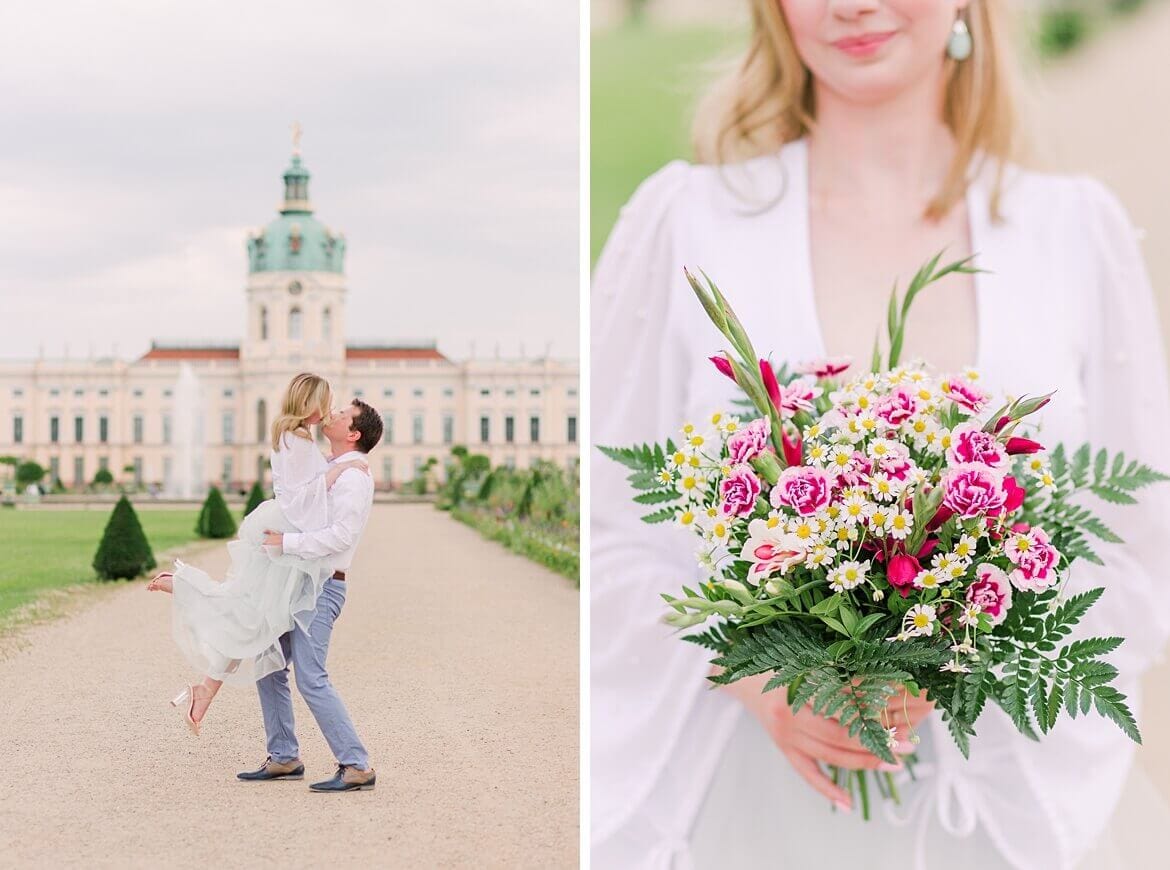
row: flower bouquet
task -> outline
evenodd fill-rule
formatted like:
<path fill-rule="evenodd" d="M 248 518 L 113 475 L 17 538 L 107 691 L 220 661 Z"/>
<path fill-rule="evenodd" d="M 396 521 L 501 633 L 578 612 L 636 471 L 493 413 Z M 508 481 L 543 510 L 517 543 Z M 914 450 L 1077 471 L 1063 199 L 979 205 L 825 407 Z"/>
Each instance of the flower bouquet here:
<path fill-rule="evenodd" d="M 1141 737 L 1124 695 L 1112 685 L 1118 670 L 1102 659 L 1124 641 L 1119 637 L 1070 639 L 1074 627 L 1105 591 L 1102 587 L 1066 596 L 1062 586 L 1076 558 L 1101 564 L 1088 539 L 1122 540 L 1076 499 L 1087 492 L 1119 505 L 1135 503 L 1132 491 L 1168 477 L 1121 454 L 1044 445 L 1028 437 L 1028 417 L 1049 403 L 1052 394 L 1009 401 L 993 411 L 974 371 L 940 378 L 923 365 L 899 364 L 908 313 L 917 294 L 948 273 L 977 271 L 967 258 L 939 268 L 939 255 L 919 270 L 900 301 L 896 288 L 889 301 L 887 355 L 876 340 L 870 370 L 845 381 L 849 360 L 829 359 L 788 371 L 758 357 L 743 325 L 711 279 L 686 278 L 732 350 L 711 361 L 745 393 L 751 420 L 719 411 L 701 425 L 683 425 L 679 442 L 600 450 L 630 468 L 636 503 L 657 507 L 644 521 L 680 523 L 699 537 L 698 559 L 707 578 L 697 590 L 683 586 L 681 596 L 664 594 L 668 623 L 682 629 L 714 621 L 703 631 L 683 638 L 713 650 L 717 684 L 770 673 L 764 692 L 785 686 L 789 705 L 837 719 L 870 753 L 896 764 L 887 704 L 903 690 L 935 703 L 964 757 L 986 702 L 1000 704 L 1020 731 L 1034 739 L 1053 728 L 1062 709 L 1073 718 L 1094 709 L 1139 743 Z M 865 818 L 869 816 L 866 772 L 832 769 L 835 782 L 858 790 Z M 887 772 L 876 777 L 882 796 L 897 800 L 894 781 Z"/>

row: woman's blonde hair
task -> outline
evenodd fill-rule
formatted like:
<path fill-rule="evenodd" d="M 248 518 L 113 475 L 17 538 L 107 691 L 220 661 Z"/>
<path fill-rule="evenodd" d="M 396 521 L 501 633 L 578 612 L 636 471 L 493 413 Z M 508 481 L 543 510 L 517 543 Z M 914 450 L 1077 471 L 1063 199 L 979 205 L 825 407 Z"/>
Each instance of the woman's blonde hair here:
<path fill-rule="evenodd" d="M 331 389 L 328 382 L 320 376 L 309 373 L 297 374 L 290 382 L 282 399 L 280 415 L 274 420 L 272 427 L 272 442 L 274 450 L 280 450 L 282 438 L 285 433 L 292 433 L 301 437 L 311 438 L 309 431 L 304 421 L 316 412 L 320 413 L 323 418 L 329 414 L 331 399 Z"/>
<path fill-rule="evenodd" d="M 800 58 L 778 0 L 751 0 L 752 30 L 749 47 L 730 74 L 717 83 L 699 105 L 692 130 L 696 158 L 703 163 L 726 164 L 769 153 L 809 133 L 816 123 L 813 77 Z M 991 213 L 998 217 L 1004 165 L 1019 159 L 1020 144 L 1001 0 L 973 0 L 963 13 L 972 36 L 973 52 L 965 61 L 945 60 L 946 94 L 942 117 L 956 139 L 957 150 L 940 189 L 929 205 L 925 216 L 934 220 L 946 214 L 965 194 L 973 174 L 982 167 L 977 159 L 994 161 L 995 181 L 991 199 Z"/>

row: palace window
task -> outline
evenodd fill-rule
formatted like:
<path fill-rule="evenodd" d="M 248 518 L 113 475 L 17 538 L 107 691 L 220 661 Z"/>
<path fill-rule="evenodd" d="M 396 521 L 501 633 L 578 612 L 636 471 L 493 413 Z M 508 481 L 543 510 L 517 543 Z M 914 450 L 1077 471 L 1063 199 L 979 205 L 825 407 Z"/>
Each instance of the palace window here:
<path fill-rule="evenodd" d="M 101 415 L 99 418 L 99 439 L 100 443 L 108 443 L 109 437 L 109 418 L 105 415 Z"/>
<path fill-rule="evenodd" d="M 75 416 L 74 421 L 74 434 L 76 443 L 82 443 L 84 440 L 84 416 Z"/>
<path fill-rule="evenodd" d="M 385 414 L 383 417 L 383 431 L 382 444 L 392 444 L 394 440 L 393 431 L 394 418 L 392 414 Z"/>
<path fill-rule="evenodd" d="M 59 418 L 56 416 L 51 416 L 50 421 L 50 441 L 53 443 L 58 443 L 60 438 L 59 425 Z"/>
<path fill-rule="evenodd" d="M 260 338 L 263 342 L 268 339 L 269 332 L 268 319 L 268 311 L 267 307 L 261 307 L 260 312 Z"/>
<path fill-rule="evenodd" d="M 74 486 L 79 487 L 84 486 L 85 482 L 84 463 L 84 457 L 80 456 L 74 457 Z"/>
<path fill-rule="evenodd" d="M 17 444 L 23 443 L 23 418 L 20 414 L 13 417 L 13 441 Z"/>
<path fill-rule="evenodd" d="M 424 418 L 422 413 L 414 413 L 412 421 L 412 439 L 414 444 L 419 444 L 423 443 L 424 437 Z"/>
<path fill-rule="evenodd" d="M 490 418 L 483 414 L 480 418 L 480 439 L 481 443 L 489 443 L 490 439 Z"/>
<path fill-rule="evenodd" d="M 505 443 L 514 443 L 515 435 L 514 417 L 510 415 L 506 416 L 504 421 L 505 427 Z"/>
<path fill-rule="evenodd" d="M 577 442 L 577 416 L 569 416 L 567 419 L 567 439 L 568 443 L 572 444 Z"/>
<path fill-rule="evenodd" d="M 452 444 L 454 440 L 454 417 L 450 414 L 444 414 L 442 418 L 442 440 L 444 444 Z"/>
<path fill-rule="evenodd" d="M 144 437 L 144 418 L 141 414 L 133 416 L 133 443 L 138 444 L 143 443 Z"/>
<path fill-rule="evenodd" d="M 222 440 L 224 444 L 231 444 L 234 440 L 234 413 L 230 411 L 225 411 L 222 416 Z"/>
<path fill-rule="evenodd" d="M 260 399 L 257 404 L 257 434 L 256 438 L 258 443 L 262 443 L 266 440 L 267 434 L 267 423 L 266 400 Z"/>
<path fill-rule="evenodd" d="M 323 341 L 327 342 L 331 341 L 332 335 L 332 322 L 331 309 L 327 307 L 323 310 L 322 321 L 322 337 Z"/>
<path fill-rule="evenodd" d="M 301 340 L 302 336 L 303 316 L 301 309 L 298 307 L 294 307 L 289 311 L 288 330 L 288 336 L 290 340 L 297 341 Z"/>
<path fill-rule="evenodd" d="M 539 443 L 540 437 L 540 418 L 537 416 L 530 416 L 530 441 L 533 443 Z"/>
<path fill-rule="evenodd" d="M 171 415 L 165 413 L 162 417 L 162 439 L 164 444 L 170 444 L 172 440 L 172 420 Z"/>

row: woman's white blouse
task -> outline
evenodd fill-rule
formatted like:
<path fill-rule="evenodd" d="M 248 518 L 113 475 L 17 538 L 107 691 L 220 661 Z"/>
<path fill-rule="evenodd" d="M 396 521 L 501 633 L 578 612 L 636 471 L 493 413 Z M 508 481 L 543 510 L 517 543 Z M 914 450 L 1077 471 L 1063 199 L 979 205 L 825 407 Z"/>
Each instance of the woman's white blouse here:
<path fill-rule="evenodd" d="M 282 449 L 271 453 L 272 476 L 275 499 L 290 523 L 303 532 L 321 529 L 329 525 L 326 478 L 328 463 L 313 440 L 286 433 L 282 437 Z"/>
<path fill-rule="evenodd" d="M 624 209 L 596 268 L 593 295 L 591 382 L 594 444 L 622 445 L 663 440 L 683 423 L 729 407 L 736 390 L 706 359 L 726 346 L 684 281 L 683 265 L 708 273 L 736 309 L 761 354 L 792 363 L 824 355 L 813 292 L 808 237 L 807 144 L 802 139 L 769 156 L 722 169 L 674 162 L 647 180 Z M 1170 409 L 1158 319 L 1133 228 L 1113 195 L 1092 179 L 1013 170 L 1007 176 L 1001 223 L 989 218 L 989 180 L 979 178 L 966 196 L 974 252 L 984 273 L 976 276 L 978 360 L 985 387 L 1035 395 L 1057 389 L 1055 400 L 1039 415 L 1041 440 L 1077 447 L 1085 440 L 1170 471 Z M 592 839 L 619 867 L 669 867 L 685 859 L 690 828 L 740 706 L 707 686 L 708 651 L 680 641 L 661 622 L 661 593 L 697 578 L 692 537 L 678 529 L 641 524 L 621 467 L 596 453 L 592 461 L 591 677 Z M 1020 736 L 998 708 L 991 704 L 979 723 L 968 763 L 933 716 L 939 754 L 933 772 L 937 799 L 928 802 L 946 830 L 962 835 L 979 821 L 1005 857 L 1022 867 L 1069 867 L 1099 836 L 1123 787 L 1134 748 L 1113 724 L 1095 715 L 1061 722 L 1039 745 Z M 1164 564 L 1170 484 L 1144 490 L 1138 507 L 1092 506 L 1127 543 L 1096 546 L 1108 567 L 1075 564 L 1070 588 L 1108 587 L 1082 627 L 1084 632 L 1128 638 L 1113 659 L 1140 720 L 1137 676 L 1159 656 L 1170 626 Z M 884 292 L 893 276 L 875 276 L 875 292 Z M 912 321 L 910 328 L 946 328 Z M 792 800 L 817 799 L 811 791 Z"/>

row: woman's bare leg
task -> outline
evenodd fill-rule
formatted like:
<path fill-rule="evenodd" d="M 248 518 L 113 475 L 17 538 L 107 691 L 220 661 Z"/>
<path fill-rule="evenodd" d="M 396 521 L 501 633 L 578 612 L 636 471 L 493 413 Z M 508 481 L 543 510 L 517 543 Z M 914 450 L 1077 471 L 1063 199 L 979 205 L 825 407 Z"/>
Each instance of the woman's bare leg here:
<path fill-rule="evenodd" d="M 195 687 L 194 696 L 194 701 L 191 708 L 191 716 L 197 722 L 201 721 L 222 684 L 221 681 L 206 676 L 203 682 Z"/>
<path fill-rule="evenodd" d="M 168 593 L 173 593 L 173 574 L 170 572 L 161 572 L 153 578 L 146 587 L 148 591 L 162 591 Z"/>

